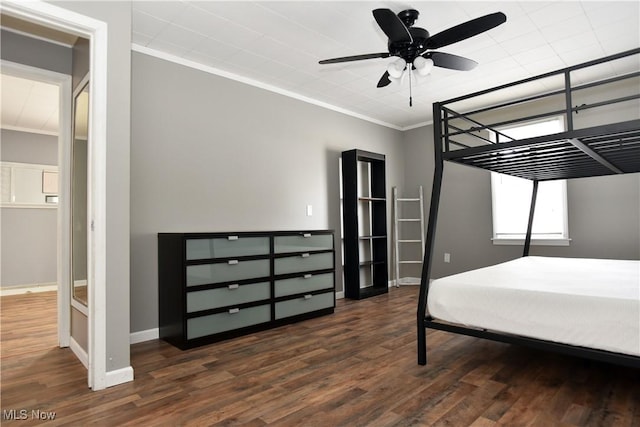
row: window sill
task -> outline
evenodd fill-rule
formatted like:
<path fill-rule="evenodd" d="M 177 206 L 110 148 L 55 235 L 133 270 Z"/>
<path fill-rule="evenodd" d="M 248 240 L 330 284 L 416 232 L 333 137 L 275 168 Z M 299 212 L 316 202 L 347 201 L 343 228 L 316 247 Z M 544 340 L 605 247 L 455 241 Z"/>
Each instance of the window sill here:
<path fill-rule="evenodd" d="M 0 208 L 18 208 L 22 209 L 27 208 L 32 209 L 30 208 L 45 209 L 53 209 L 58 208 L 58 203 L 18 203 L 2 202 L 0 204 Z"/>
<path fill-rule="evenodd" d="M 571 239 L 569 238 L 558 238 L 556 239 L 531 239 L 531 246 L 569 246 Z M 515 239 L 501 238 L 493 238 L 492 241 L 494 245 L 506 245 L 523 246 L 525 239 L 513 238 Z"/>

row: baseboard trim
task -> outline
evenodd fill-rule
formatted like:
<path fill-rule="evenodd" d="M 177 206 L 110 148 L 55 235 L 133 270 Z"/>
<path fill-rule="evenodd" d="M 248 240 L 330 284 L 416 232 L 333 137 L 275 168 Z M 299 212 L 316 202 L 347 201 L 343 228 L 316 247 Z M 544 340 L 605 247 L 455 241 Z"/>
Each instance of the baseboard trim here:
<path fill-rule="evenodd" d="M 400 286 L 405 285 L 420 285 L 421 279 L 416 277 L 405 277 L 401 278 L 397 281 Z"/>
<path fill-rule="evenodd" d="M 397 280 L 393 280 L 389 281 L 389 287 L 410 286 L 420 285 L 420 278 L 412 277 L 404 277 Z"/>
<path fill-rule="evenodd" d="M 151 329 L 130 333 L 130 344 L 135 344 L 152 340 L 159 339 L 159 328 L 153 328 Z"/>
<path fill-rule="evenodd" d="M 88 354 L 80 345 L 71 335 L 69 343 L 69 347 L 71 350 L 76 356 L 84 366 L 87 370 L 88 368 Z"/>
<path fill-rule="evenodd" d="M 335 297 L 337 299 L 342 299 L 346 298 L 344 296 L 344 291 L 339 291 L 341 292 L 336 292 Z"/>
<path fill-rule="evenodd" d="M 129 382 L 133 381 L 134 377 L 134 371 L 132 367 L 128 365 L 128 367 L 106 372 L 105 377 L 105 386 L 110 387 Z"/>
<path fill-rule="evenodd" d="M 49 283 L 35 284 L 26 285 L 22 285 L 10 287 L 0 288 L 0 296 L 18 295 L 30 293 L 46 292 L 53 291 L 57 291 L 58 287 L 57 283 L 53 282 Z"/>

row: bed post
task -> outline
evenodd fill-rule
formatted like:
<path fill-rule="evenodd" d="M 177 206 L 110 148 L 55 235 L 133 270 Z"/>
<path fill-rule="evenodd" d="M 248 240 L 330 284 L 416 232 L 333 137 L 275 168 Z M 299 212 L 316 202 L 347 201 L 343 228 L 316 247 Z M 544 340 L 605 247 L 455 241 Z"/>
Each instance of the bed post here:
<path fill-rule="evenodd" d="M 538 189 L 538 180 L 533 180 L 533 187 L 530 208 L 527 230 L 524 245 L 523 257 L 529 256 L 529 251 L 530 247 L 533 222 L 536 201 Z"/>
<path fill-rule="evenodd" d="M 435 243 L 435 234 L 441 189 L 443 172 L 442 143 L 441 120 L 441 112 L 439 103 L 433 103 L 433 112 L 434 146 L 435 149 L 434 162 L 435 167 L 426 237 L 424 255 L 417 314 L 417 329 L 418 361 L 419 365 L 426 365 L 426 310 L 430 274 Z"/>

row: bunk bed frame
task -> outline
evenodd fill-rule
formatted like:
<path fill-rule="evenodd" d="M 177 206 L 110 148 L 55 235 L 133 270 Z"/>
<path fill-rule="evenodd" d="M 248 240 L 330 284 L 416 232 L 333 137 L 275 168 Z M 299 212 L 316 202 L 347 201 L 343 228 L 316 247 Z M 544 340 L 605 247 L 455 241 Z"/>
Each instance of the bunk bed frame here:
<path fill-rule="evenodd" d="M 640 368 L 640 357 L 475 328 L 438 321 L 427 314 L 427 303 L 443 174 L 444 161 L 467 165 L 533 180 L 533 188 L 527 229 L 522 256 L 528 256 L 529 252 L 538 182 L 542 181 L 640 172 L 640 119 L 574 130 L 573 115 L 584 110 L 628 102 L 637 102 L 640 95 L 635 94 L 574 106 L 572 100 L 574 94 L 578 91 L 640 77 L 640 70 L 591 83 L 571 86 L 572 73 L 615 61 L 639 61 L 640 48 L 596 60 L 438 103 L 433 104 L 435 160 L 435 167 L 417 313 L 418 364 L 425 365 L 427 361 L 426 328 L 434 329 L 519 345 L 633 367 Z M 560 79 L 564 76 L 564 88 L 539 95 L 525 96 L 519 99 L 464 113 L 453 111 L 451 105 L 518 86 L 549 78 Z M 500 127 L 563 114 L 567 131 L 560 133 L 521 140 L 513 140 L 495 129 Z M 564 97 L 564 109 L 504 120 L 497 123 L 483 124 L 477 117 L 503 109 L 553 97 Z M 488 131 L 496 132 L 500 139 L 511 139 L 507 142 L 494 142 L 486 136 Z"/>

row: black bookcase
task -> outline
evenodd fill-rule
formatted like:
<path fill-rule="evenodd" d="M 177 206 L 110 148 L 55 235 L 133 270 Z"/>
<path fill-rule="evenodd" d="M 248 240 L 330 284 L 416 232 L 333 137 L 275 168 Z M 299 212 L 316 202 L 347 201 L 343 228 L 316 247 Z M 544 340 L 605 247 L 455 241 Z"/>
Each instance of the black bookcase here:
<path fill-rule="evenodd" d="M 355 149 L 342 152 L 343 213 L 345 298 L 360 299 L 388 292 L 387 239 L 385 160 L 384 155 Z"/>

